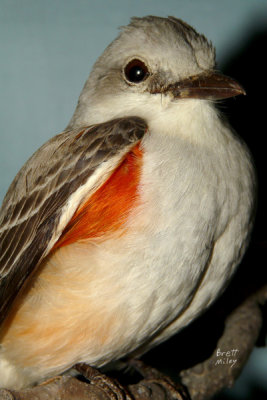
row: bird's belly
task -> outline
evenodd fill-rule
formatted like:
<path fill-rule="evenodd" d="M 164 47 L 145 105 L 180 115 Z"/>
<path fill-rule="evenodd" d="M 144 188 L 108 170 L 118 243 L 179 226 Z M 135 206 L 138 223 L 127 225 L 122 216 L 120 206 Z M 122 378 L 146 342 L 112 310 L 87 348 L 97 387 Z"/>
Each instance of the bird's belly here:
<path fill-rule="evenodd" d="M 128 230 L 118 233 L 117 237 L 98 242 L 75 243 L 56 250 L 43 264 L 40 271 L 23 297 L 17 301 L 9 319 L 5 323 L 1 340 L 2 356 L 18 368 L 23 368 L 29 384 L 64 371 L 77 362 L 86 361 L 92 365 L 99 366 L 130 353 L 142 345 L 172 322 L 187 306 L 194 295 L 205 269 L 212 245 L 206 223 L 197 220 L 198 231 L 202 226 L 206 231 L 205 239 L 199 244 L 199 232 L 192 231 L 192 222 L 188 216 L 186 225 L 183 220 L 177 235 L 178 217 L 174 217 L 167 223 L 163 223 L 162 216 L 151 219 L 148 211 L 141 210 L 131 217 L 135 220 L 128 223 Z"/>

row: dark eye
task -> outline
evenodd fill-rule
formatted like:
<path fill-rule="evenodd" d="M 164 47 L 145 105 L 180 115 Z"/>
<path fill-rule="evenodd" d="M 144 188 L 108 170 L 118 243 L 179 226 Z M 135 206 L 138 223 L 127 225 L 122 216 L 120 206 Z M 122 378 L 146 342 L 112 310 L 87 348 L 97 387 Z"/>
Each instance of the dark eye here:
<path fill-rule="evenodd" d="M 132 59 L 126 66 L 124 70 L 125 76 L 128 81 L 134 83 L 139 83 L 143 81 L 148 77 L 149 73 L 148 69 L 144 62 L 138 59 Z"/>

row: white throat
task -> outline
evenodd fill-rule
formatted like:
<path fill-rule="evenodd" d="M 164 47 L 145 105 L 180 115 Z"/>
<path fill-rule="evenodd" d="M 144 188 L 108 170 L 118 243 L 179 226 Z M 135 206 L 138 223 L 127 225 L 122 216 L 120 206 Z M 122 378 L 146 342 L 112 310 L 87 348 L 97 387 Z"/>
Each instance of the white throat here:
<path fill-rule="evenodd" d="M 167 96 L 158 94 L 142 93 L 125 93 L 118 94 L 114 93 L 113 97 L 108 96 L 100 101 L 94 100 L 94 95 L 88 103 L 88 97 L 85 99 L 81 96 L 79 105 L 69 125 L 71 128 L 106 122 L 108 120 L 130 116 L 137 116 L 144 119 L 148 124 L 150 131 L 159 133 L 169 136 L 179 136 L 195 143 L 204 144 L 208 144 L 212 138 L 207 138 L 217 127 L 221 126 L 219 121 L 217 112 L 212 103 L 204 100 L 192 99 L 178 100 L 174 100 Z"/>

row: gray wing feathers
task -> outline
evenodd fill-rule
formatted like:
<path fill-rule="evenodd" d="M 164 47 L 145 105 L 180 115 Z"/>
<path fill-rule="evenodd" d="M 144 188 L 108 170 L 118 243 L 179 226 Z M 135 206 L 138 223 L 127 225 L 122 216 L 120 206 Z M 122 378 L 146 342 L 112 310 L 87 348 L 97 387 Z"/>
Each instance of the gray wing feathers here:
<path fill-rule="evenodd" d="M 71 195 L 89 179 L 102 166 L 120 153 L 122 158 L 137 143 L 141 140 L 147 128 L 145 122 L 137 117 L 116 119 L 99 125 L 64 132 L 56 136 L 43 145 L 28 161 L 19 172 L 12 183 L 4 199 L 0 215 L 0 324 L 5 317 L 11 304 L 24 283 L 51 247 L 51 239 L 58 225 L 62 211 Z"/>

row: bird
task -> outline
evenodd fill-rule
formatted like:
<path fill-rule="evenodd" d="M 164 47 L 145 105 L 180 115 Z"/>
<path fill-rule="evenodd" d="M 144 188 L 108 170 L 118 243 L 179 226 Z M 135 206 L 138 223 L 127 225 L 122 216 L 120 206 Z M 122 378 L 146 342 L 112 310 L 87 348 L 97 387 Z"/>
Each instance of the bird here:
<path fill-rule="evenodd" d="M 0 387 L 19 389 L 32 386 L 70 370 L 76 363 L 85 363 L 98 369 L 124 357 L 138 357 L 184 328 L 205 311 L 227 287 L 247 248 L 252 231 L 256 199 L 256 179 L 252 158 L 246 144 L 233 130 L 216 105 L 223 99 L 246 94 L 237 81 L 218 72 L 215 63 L 215 50 L 211 42 L 189 25 L 176 17 L 145 16 L 132 18 L 127 26 L 121 27 L 118 35 L 97 60 L 81 93 L 74 114 L 65 130 L 49 140 L 32 155 L 15 177 L 4 198 L 0 214 Z"/>

